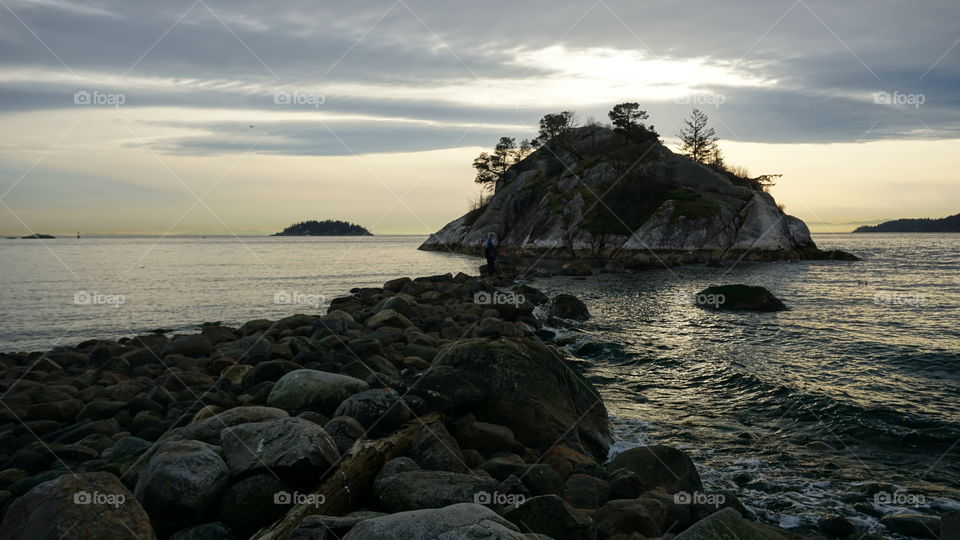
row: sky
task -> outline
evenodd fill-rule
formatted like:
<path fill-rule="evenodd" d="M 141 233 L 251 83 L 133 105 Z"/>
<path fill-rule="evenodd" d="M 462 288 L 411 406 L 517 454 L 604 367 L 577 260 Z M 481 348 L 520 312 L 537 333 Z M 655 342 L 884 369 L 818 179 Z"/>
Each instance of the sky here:
<path fill-rule="evenodd" d="M 470 162 L 502 136 L 533 137 L 541 115 L 572 109 L 581 121 L 602 120 L 616 102 L 639 101 L 666 143 L 675 150 L 680 124 L 694 106 L 706 111 L 718 133 L 727 161 L 757 174 L 783 173 L 772 195 L 816 231 L 848 231 L 858 225 L 902 217 L 942 217 L 960 212 L 960 4 L 953 0 L 900 1 L 754 0 L 732 2 L 633 0 L 439 2 L 422 0 L 329 2 L 325 1 L 172 0 L 151 3 L 138 0 L 0 0 L 0 233 L 265 234 L 306 219 L 341 219 L 359 223 L 378 234 L 430 233 L 461 215 L 478 192 Z"/>

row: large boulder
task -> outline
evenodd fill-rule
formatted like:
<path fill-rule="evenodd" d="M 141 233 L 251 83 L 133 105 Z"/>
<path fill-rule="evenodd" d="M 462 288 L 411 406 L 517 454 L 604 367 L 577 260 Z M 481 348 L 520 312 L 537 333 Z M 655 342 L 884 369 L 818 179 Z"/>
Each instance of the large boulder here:
<path fill-rule="evenodd" d="M 660 488 L 671 494 L 681 492 L 692 493 L 703 489 L 702 481 L 691 459 L 683 452 L 671 447 L 660 445 L 633 448 L 616 456 L 607 467 L 613 473 L 623 469 L 636 474 L 636 482 L 634 486 L 637 492 L 631 495 L 636 496 L 643 492 Z"/>
<path fill-rule="evenodd" d="M 769 291 L 761 286 L 733 285 L 712 286 L 697 293 L 694 301 L 697 306 L 711 309 L 724 310 L 770 311 L 778 311 L 787 310 L 786 306 Z"/>
<path fill-rule="evenodd" d="M 544 495 L 528 499 L 518 506 L 507 511 L 504 517 L 525 531 L 543 534 L 558 540 L 593 540 L 597 538 L 597 531 L 589 517 L 576 511 L 559 497 L 555 495 Z"/>
<path fill-rule="evenodd" d="M 240 476 L 252 471 L 265 470 L 284 476 L 292 481 L 314 482 L 338 464 L 340 456 L 335 442 L 319 425 L 302 418 L 282 418 L 274 420 L 243 424 L 224 429 L 221 433 L 221 443 L 226 461 L 233 476 Z"/>
<path fill-rule="evenodd" d="M 879 522 L 890 530 L 898 534 L 914 537 L 935 539 L 939 538 L 940 532 L 940 517 L 920 514 L 891 514 L 883 517 Z"/>
<path fill-rule="evenodd" d="M 374 482 L 374 492 L 384 508 L 391 513 L 428 508 L 438 508 L 463 502 L 474 502 L 484 500 L 485 495 L 492 495 L 502 490 L 500 483 L 488 477 L 442 471 L 408 470 L 417 466 L 405 460 L 403 466 L 398 463 L 391 462 L 389 467 L 385 466 Z"/>
<path fill-rule="evenodd" d="M 368 389 L 367 382 L 348 376 L 308 369 L 301 369 L 287 373 L 277 381 L 271 390 L 267 400 L 267 405 L 290 411 L 313 410 L 330 417 L 341 402 L 351 395 Z"/>
<path fill-rule="evenodd" d="M 477 394 L 469 393 L 471 408 L 477 420 L 507 426 L 523 444 L 544 450 L 558 443 L 583 450 L 599 461 L 605 460 L 612 439 L 607 412 L 600 396 L 592 385 L 547 347 L 528 339 L 513 341 L 506 340 L 468 339 L 447 345 L 434 361 L 432 370 L 447 370 L 448 374 L 457 372 L 476 389 Z M 426 375 L 416 386 L 431 380 Z"/>
<path fill-rule="evenodd" d="M 64 475 L 36 486 L 9 505 L 0 528 L 0 538 L 7 540 L 84 540 L 89 538 L 125 540 L 131 538 L 154 539 L 155 535 L 146 513 L 132 493 L 114 475 L 104 472 Z"/>
<path fill-rule="evenodd" d="M 213 346 L 208 338 L 200 334 L 177 336 L 165 346 L 162 351 L 162 356 L 166 356 L 176 354 L 191 357 L 196 357 L 209 356 L 213 351 Z"/>
<path fill-rule="evenodd" d="M 433 539 L 476 539 L 527 540 L 526 536 L 513 524 L 486 507 L 471 503 L 460 503 L 437 509 L 428 509 L 405 512 L 365 520 L 355 525 L 342 540 L 365 540 L 369 539 L 388 540 Z"/>
<path fill-rule="evenodd" d="M 371 437 L 383 436 L 391 432 L 410 419 L 410 411 L 397 392 L 389 388 L 378 388 L 357 393 L 344 400 L 336 409 L 335 416 L 347 416 L 357 419 Z"/>
<path fill-rule="evenodd" d="M 244 423 L 257 422 L 288 417 L 288 413 L 281 409 L 271 407 L 255 406 L 243 406 L 233 408 L 199 421 L 194 422 L 184 427 L 182 434 L 184 438 L 197 440 L 213 444 L 220 444 L 220 433 L 223 429 Z"/>
<path fill-rule="evenodd" d="M 735 510 L 731 508 L 726 508 L 699 521 L 677 536 L 674 540 L 785 540 L 785 537 L 770 527 L 751 522 L 745 519 Z"/>
<path fill-rule="evenodd" d="M 185 527 L 201 523 L 227 487 L 229 479 L 229 470 L 215 447 L 198 441 L 161 442 L 140 475 L 134 490 L 135 495 L 145 509 L 160 536 L 164 536 Z"/>
<path fill-rule="evenodd" d="M 590 316 L 589 311 L 584 303 L 575 296 L 568 294 L 559 294 L 550 300 L 546 309 L 547 316 L 557 317 L 562 319 L 581 320 L 587 320 Z"/>

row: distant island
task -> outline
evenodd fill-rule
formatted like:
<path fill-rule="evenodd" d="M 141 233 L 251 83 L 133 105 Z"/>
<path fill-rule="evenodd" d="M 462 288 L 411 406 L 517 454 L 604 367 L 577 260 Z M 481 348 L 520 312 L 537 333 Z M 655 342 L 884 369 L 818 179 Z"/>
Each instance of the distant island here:
<path fill-rule="evenodd" d="M 321 221 L 311 220 L 296 223 L 287 227 L 282 231 L 270 236 L 372 236 L 372 233 L 362 226 L 348 222 L 336 220 L 327 220 Z"/>
<path fill-rule="evenodd" d="M 35 234 L 37 233 L 25 236 L 20 237 L 23 239 L 55 239 L 56 237 L 52 235 L 46 234 Z"/>
<path fill-rule="evenodd" d="M 862 226 L 852 231 L 857 233 L 872 232 L 882 233 L 905 232 L 916 232 L 939 233 L 960 232 L 960 214 L 938 219 L 923 218 L 917 219 L 900 219 L 889 221 L 873 226 Z"/>

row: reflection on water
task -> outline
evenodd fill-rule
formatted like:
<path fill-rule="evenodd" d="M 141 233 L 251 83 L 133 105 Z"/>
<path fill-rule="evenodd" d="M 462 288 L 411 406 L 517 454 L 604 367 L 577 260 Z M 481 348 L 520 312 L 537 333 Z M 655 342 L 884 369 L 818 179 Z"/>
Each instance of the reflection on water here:
<path fill-rule="evenodd" d="M 280 318 L 291 314 L 325 312 L 330 298 L 343 295 L 352 287 L 377 286 L 392 278 L 463 271 L 476 274 L 480 258 L 416 251 L 424 236 L 378 236 L 341 238 L 325 237 L 94 238 L 60 238 L 50 241 L 0 239 L 0 350 L 46 350 L 58 345 L 69 345 L 93 337 L 114 338 L 159 328 L 179 330 L 208 320 L 235 325 L 256 318 Z M 122 302 L 108 302 L 110 296 L 122 298 Z"/>
<path fill-rule="evenodd" d="M 618 449 L 652 440 L 689 449 L 700 467 L 710 490 L 737 487 L 751 508 L 768 521 L 803 527 L 830 513 L 844 514 L 866 526 L 874 526 L 880 508 L 866 493 L 865 484 L 890 482 L 925 495 L 927 504 L 907 510 L 934 513 L 960 504 L 960 450 L 955 446 L 960 434 L 960 331 L 955 324 L 960 311 L 960 283 L 956 271 L 960 262 L 960 235 L 844 235 L 817 235 L 820 247 L 846 249 L 866 259 L 860 263 L 812 262 L 737 265 L 733 270 L 691 266 L 625 275 L 603 275 L 584 280 L 560 277 L 536 280 L 533 285 L 554 292 L 570 292 L 584 299 L 594 316 L 584 327 L 594 342 L 582 355 L 592 360 L 586 374 L 599 384 L 621 439 Z M 789 306 L 790 311 L 771 313 L 721 313 L 697 308 L 685 299 L 711 284 L 742 283 L 765 286 Z"/>

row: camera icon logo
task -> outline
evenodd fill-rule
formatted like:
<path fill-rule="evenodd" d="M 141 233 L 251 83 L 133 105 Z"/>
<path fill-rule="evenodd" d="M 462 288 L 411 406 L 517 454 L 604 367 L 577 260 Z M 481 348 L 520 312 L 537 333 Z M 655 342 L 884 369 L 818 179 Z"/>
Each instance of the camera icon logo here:
<path fill-rule="evenodd" d="M 84 491 L 80 491 L 75 493 L 73 498 L 75 504 L 86 505 L 90 504 L 92 500 L 90 493 Z"/>
<path fill-rule="evenodd" d="M 280 505 L 287 505 L 292 503 L 292 497 L 290 493 L 283 491 L 279 491 L 274 494 L 274 503 Z"/>
<path fill-rule="evenodd" d="M 689 492 L 681 491 L 674 494 L 674 504 L 691 504 L 693 501 L 693 497 Z"/>
<path fill-rule="evenodd" d="M 474 494 L 474 503 L 483 505 L 492 504 L 492 497 L 490 493 L 483 491 L 481 491 Z"/>
<path fill-rule="evenodd" d="M 79 91 L 73 94 L 73 98 L 74 104 L 79 105 L 87 105 L 91 104 L 92 100 L 92 96 L 90 92 L 84 91 Z"/>
<path fill-rule="evenodd" d="M 74 296 L 74 304 L 79 305 L 90 305 L 92 302 L 92 295 L 85 291 L 78 291 Z"/>
<path fill-rule="evenodd" d="M 487 305 L 491 304 L 492 300 L 492 294 L 486 291 L 479 291 L 474 294 L 474 304 Z"/>
<path fill-rule="evenodd" d="M 292 95 L 288 92 L 283 91 L 274 93 L 274 104 L 281 105 L 287 105 L 291 104 L 292 100 Z"/>

